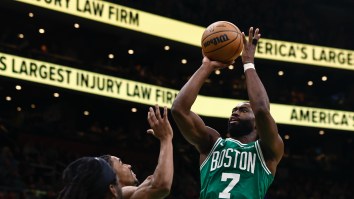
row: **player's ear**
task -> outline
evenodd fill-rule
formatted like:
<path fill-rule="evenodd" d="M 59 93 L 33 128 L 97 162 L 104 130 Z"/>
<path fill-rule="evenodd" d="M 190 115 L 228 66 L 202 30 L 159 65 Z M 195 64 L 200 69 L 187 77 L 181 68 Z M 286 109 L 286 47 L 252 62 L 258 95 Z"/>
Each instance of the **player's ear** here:
<path fill-rule="evenodd" d="M 122 195 L 120 187 L 116 185 L 110 184 L 109 187 L 111 194 L 112 192 L 113 198 L 113 199 L 120 198 L 118 199 L 122 198 L 121 195 Z"/>

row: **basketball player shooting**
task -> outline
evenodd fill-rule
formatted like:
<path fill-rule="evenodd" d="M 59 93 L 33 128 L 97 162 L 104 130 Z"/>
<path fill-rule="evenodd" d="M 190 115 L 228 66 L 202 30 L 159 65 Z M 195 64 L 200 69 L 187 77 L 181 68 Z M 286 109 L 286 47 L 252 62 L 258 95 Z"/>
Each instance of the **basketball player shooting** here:
<path fill-rule="evenodd" d="M 191 109 L 203 84 L 208 77 L 214 70 L 225 68 L 228 64 L 210 60 L 209 58 L 204 56 L 202 63 L 200 67 L 183 87 L 177 96 L 172 107 L 172 115 L 179 129 L 187 141 L 196 147 L 200 155 L 200 170 L 201 186 L 200 199 L 228 198 L 233 199 L 240 198 L 259 199 L 264 197 L 275 176 L 277 166 L 282 158 L 284 149 L 284 145 L 282 140 L 278 133 L 277 125 L 270 113 L 270 106 L 268 97 L 265 89 L 254 67 L 254 57 L 257 43 L 261 36 L 258 28 L 254 31 L 252 27 L 249 30 L 248 40 L 242 31 L 243 45 L 242 59 L 246 80 L 249 102 L 245 102 L 238 104 L 232 109 L 230 117 L 228 121 L 228 138 L 222 138 L 218 132 L 204 123 L 200 116 L 191 111 Z"/>

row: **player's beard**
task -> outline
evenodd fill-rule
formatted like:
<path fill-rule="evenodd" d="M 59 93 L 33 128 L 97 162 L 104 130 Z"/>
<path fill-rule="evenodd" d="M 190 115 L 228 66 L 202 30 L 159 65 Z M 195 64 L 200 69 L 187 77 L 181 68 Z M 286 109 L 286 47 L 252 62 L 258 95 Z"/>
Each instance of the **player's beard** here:
<path fill-rule="evenodd" d="M 254 128 L 253 124 L 251 120 L 241 120 L 243 121 L 239 121 L 236 123 L 228 123 L 228 132 L 231 137 L 239 137 L 247 135 L 251 133 L 254 129 Z"/>
<path fill-rule="evenodd" d="M 134 183 L 135 183 L 134 186 L 138 186 L 140 183 L 138 179 L 136 179 Z"/>

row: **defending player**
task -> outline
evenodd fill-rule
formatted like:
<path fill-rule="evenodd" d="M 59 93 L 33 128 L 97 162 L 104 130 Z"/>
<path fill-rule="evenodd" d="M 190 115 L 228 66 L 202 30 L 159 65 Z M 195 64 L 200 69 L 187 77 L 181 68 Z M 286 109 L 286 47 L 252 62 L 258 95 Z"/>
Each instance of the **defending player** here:
<path fill-rule="evenodd" d="M 111 167 L 107 163 L 106 161 L 101 158 L 97 157 L 81 157 L 68 165 L 63 172 L 64 187 L 58 195 L 58 199 L 71 199 L 75 198 L 86 199 L 122 199 L 122 190 L 121 185 L 118 178 Z"/>
<path fill-rule="evenodd" d="M 144 182 L 138 185 L 138 181 L 129 164 L 123 163 L 120 158 L 109 155 L 100 156 L 104 159 L 111 165 L 119 178 L 119 182 L 122 186 L 123 198 L 126 199 L 161 199 L 166 197 L 169 195 L 172 184 L 174 167 L 173 164 L 173 144 L 172 146 L 173 131 L 168 119 L 167 107 L 164 107 L 164 113 L 161 117 L 159 108 L 156 104 L 155 111 L 150 107 L 148 114 L 148 121 L 152 129 L 148 130 L 148 133 L 150 133 L 160 140 L 160 153 L 157 166 L 154 173 L 146 178 Z"/>

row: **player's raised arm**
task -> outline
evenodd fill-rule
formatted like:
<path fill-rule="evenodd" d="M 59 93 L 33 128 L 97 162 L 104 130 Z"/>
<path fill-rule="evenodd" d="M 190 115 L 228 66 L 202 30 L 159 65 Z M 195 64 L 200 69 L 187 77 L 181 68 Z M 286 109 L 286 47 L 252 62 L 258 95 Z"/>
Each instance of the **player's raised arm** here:
<path fill-rule="evenodd" d="M 200 67 L 193 75 L 183 87 L 178 94 L 172 106 L 172 114 L 175 121 L 179 129 L 188 142 L 195 146 L 201 154 L 207 154 L 210 150 L 212 146 L 215 141 L 220 135 L 213 129 L 206 126 L 203 121 L 198 115 L 191 111 L 191 108 L 194 103 L 201 88 L 204 83 L 208 77 L 215 69 L 220 68 L 226 67 L 227 65 L 220 62 L 211 61 L 205 56 Z"/>
<path fill-rule="evenodd" d="M 281 159 L 283 154 L 284 146 L 283 142 L 278 132 L 277 126 L 273 118 L 270 113 L 270 108 L 269 99 L 266 91 L 255 69 L 254 64 L 254 57 L 257 43 L 260 38 L 259 29 L 257 28 L 254 32 L 252 26 L 249 30 L 248 40 L 243 32 L 244 48 L 242 54 L 242 60 L 244 65 L 244 69 L 246 80 L 248 94 L 250 101 L 251 107 L 255 115 L 256 124 L 256 128 L 260 139 L 260 143 L 268 166 L 274 175 L 277 165 Z"/>
<path fill-rule="evenodd" d="M 201 163 L 204 155 L 207 155 L 215 142 L 220 136 L 218 132 L 211 128 L 205 125 L 202 119 L 198 115 L 191 111 L 191 107 L 195 102 L 198 94 L 201 88 L 207 79 L 214 70 L 224 68 L 233 63 L 238 56 L 242 48 L 242 41 L 239 36 L 241 31 L 232 23 L 225 21 L 219 21 L 209 25 L 205 30 L 201 38 L 202 46 L 202 50 L 204 57 L 201 65 L 199 68 L 182 88 L 176 98 L 172 106 L 172 114 L 179 129 L 188 142 L 195 146 L 201 155 Z"/>
<path fill-rule="evenodd" d="M 159 107 L 156 104 L 155 110 L 151 107 L 149 108 L 148 117 L 148 121 L 152 129 L 149 129 L 147 132 L 153 135 L 160 140 L 160 152 L 157 166 L 153 174 L 147 178 L 144 182 L 134 189 L 130 188 L 133 192 L 129 198 L 132 199 L 161 199 L 166 197 L 169 195 L 172 184 L 174 171 L 173 158 L 173 144 L 172 146 L 173 131 L 168 119 L 167 107 L 164 107 L 164 112 L 162 116 L 160 113 Z M 128 190 L 123 189 L 123 192 Z"/>

